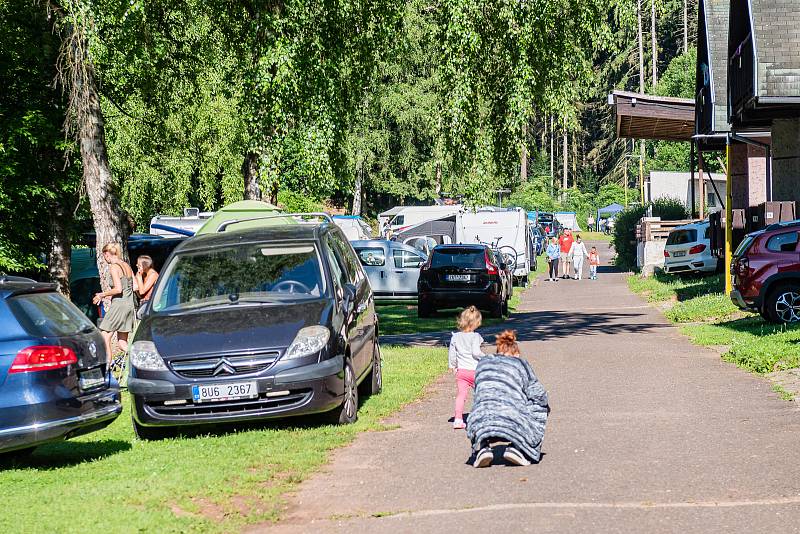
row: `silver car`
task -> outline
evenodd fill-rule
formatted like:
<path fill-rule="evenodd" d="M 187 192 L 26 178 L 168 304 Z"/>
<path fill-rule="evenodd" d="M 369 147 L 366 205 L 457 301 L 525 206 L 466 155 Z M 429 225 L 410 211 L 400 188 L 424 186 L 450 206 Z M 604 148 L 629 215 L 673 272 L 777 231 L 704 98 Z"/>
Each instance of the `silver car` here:
<path fill-rule="evenodd" d="M 427 256 L 421 250 L 393 241 L 377 240 L 356 240 L 351 243 L 369 279 L 376 300 L 413 300 L 417 298 L 417 285 L 421 265 L 427 260 Z"/>

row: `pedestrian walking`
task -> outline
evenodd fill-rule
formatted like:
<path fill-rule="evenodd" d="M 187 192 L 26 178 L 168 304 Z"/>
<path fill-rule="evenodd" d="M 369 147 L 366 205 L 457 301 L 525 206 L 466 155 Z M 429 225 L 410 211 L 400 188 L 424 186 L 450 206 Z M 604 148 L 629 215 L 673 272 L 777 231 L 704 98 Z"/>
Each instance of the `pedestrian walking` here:
<path fill-rule="evenodd" d="M 560 252 L 560 260 L 562 273 L 561 278 L 570 278 L 570 268 L 569 253 L 574 240 L 570 229 L 565 229 L 559 238 Z"/>
<path fill-rule="evenodd" d="M 546 252 L 547 260 L 549 269 L 548 270 L 549 281 L 557 281 L 558 277 L 558 267 L 561 253 L 558 241 L 555 237 L 552 237 L 549 244 L 547 245 Z"/>
<path fill-rule="evenodd" d="M 136 288 L 136 292 L 139 298 L 139 305 L 136 315 L 141 321 L 144 308 L 151 298 L 154 286 L 160 274 L 153 268 L 153 261 L 151 257 L 147 255 L 138 256 L 136 263 L 137 269 L 134 280 Z"/>
<path fill-rule="evenodd" d="M 121 257 L 119 244 L 106 244 L 102 250 L 103 257 L 109 267 L 107 282 L 110 287 L 107 291 L 96 293 L 93 299 L 93 304 L 98 304 L 106 298 L 111 296 L 111 303 L 103 318 L 99 328 L 104 339 L 107 353 L 107 361 L 110 366 L 112 359 L 111 342 L 113 335 L 117 333 L 117 342 L 120 349 L 127 354 L 128 346 L 128 337 L 134 327 L 135 317 L 135 310 L 133 290 L 133 272 L 131 268 Z"/>
<path fill-rule="evenodd" d="M 448 363 L 449 367 L 455 374 L 457 390 L 455 404 L 453 429 L 464 429 L 466 426 L 463 419 L 463 412 L 469 391 L 475 387 L 475 370 L 479 360 L 484 356 L 481 347 L 483 340 L 482 336 L 475 331 L 482 324 L 482 316 L 479 310 L 474 306 L 470 306 L 461 312 L 457 320 L 458 332 L 452 334 L 449 346 L 449 354 Z"/>
<path fill-rule="evenodd" d="M 597 250 L 595 246 L 592 246 L 589 255 L 589 259 L 590 279 L 597 280 L 597 273 L 598 267 L 600 263 L 600 258 Z"/>
<path fill-rule="evenodd" d="M 473 467 L 488 467 L 494 458 L 493 447 L 504 444 L 503 459 L 513 464 L 523 466 L 540 460 L 542 443 L 547 418 L 550 411 L 547 393 L 527 361 L 521 357 L 515 331 L 507 330 L 496 336 L 496 355 L 488 355 L 480 360 L 477 366 L 473 407 L 468 421 L 467 434 L 475 454 Z"/>
<path fill-rule="evenodd" d="M 582 240 L 581 236 L 577 235 L 575 240 L 571 246 L 569 253 L 569 257 L 571 258 L 575 273 L 574 280 L 581 280 L 583 272 L 583 265 L 585 258 L 589 258 L 589 255 L 585 245 Z"/>

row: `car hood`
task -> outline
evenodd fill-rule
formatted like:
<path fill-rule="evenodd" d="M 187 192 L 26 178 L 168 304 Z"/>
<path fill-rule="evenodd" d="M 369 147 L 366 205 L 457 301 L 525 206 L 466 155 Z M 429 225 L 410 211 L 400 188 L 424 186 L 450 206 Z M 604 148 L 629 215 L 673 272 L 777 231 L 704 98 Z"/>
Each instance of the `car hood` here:
<path fill-rule="evenodd" d="M 332 300 L 320 299 L 295 303 L 284 303 L 253 305 L 240 305 L 218 309 L 202 310 L 181 314 L 159 314 L 148 317 L 141 325 L 142 332 L 136 334 L 136 340 L 152 340 L 162 357 L 167 359 L 212 354 L 223 352 L 231 354 L 255 352 L 266 350 L 284 349 L 290 345 L 298 331 L 303 327 L 320 324 L 328 325 L 333 308 Z"/>

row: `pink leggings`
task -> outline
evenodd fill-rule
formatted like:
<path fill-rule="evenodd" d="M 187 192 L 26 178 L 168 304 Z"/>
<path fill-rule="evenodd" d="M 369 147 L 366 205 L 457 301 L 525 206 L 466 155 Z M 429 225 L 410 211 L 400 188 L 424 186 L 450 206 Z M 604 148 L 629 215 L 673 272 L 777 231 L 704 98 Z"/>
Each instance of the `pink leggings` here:
<path fill-rule="evenodd" d="M 455 403 L 455 411 L 454 418 L 456 421 L 463 420 L 463 411 L 468 395 L 469 389 L 475 387 L 475 370 L 468 370 L 458 369 L 456 373 L 457 396 Z"/>

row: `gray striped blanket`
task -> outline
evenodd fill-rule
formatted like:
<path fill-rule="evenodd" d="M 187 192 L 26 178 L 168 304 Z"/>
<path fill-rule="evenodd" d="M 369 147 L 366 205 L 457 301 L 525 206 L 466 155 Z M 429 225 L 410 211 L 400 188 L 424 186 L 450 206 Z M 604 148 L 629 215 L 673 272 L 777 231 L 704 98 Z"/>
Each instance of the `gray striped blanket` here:
<path fill-rule="evenodd" d="M 540 461 L 542 441 L 549 409 L 547 393 L 526 360 L 498 354 L 482 358 L 477 365 L 473 405 L 467 421 L 467 434 L 472 443 L 473 450 L 478 451 L 483 441 L 492 438 L 498 438 L 498 441 L 509 441 L 532 461 L 536 462 Z"/>

